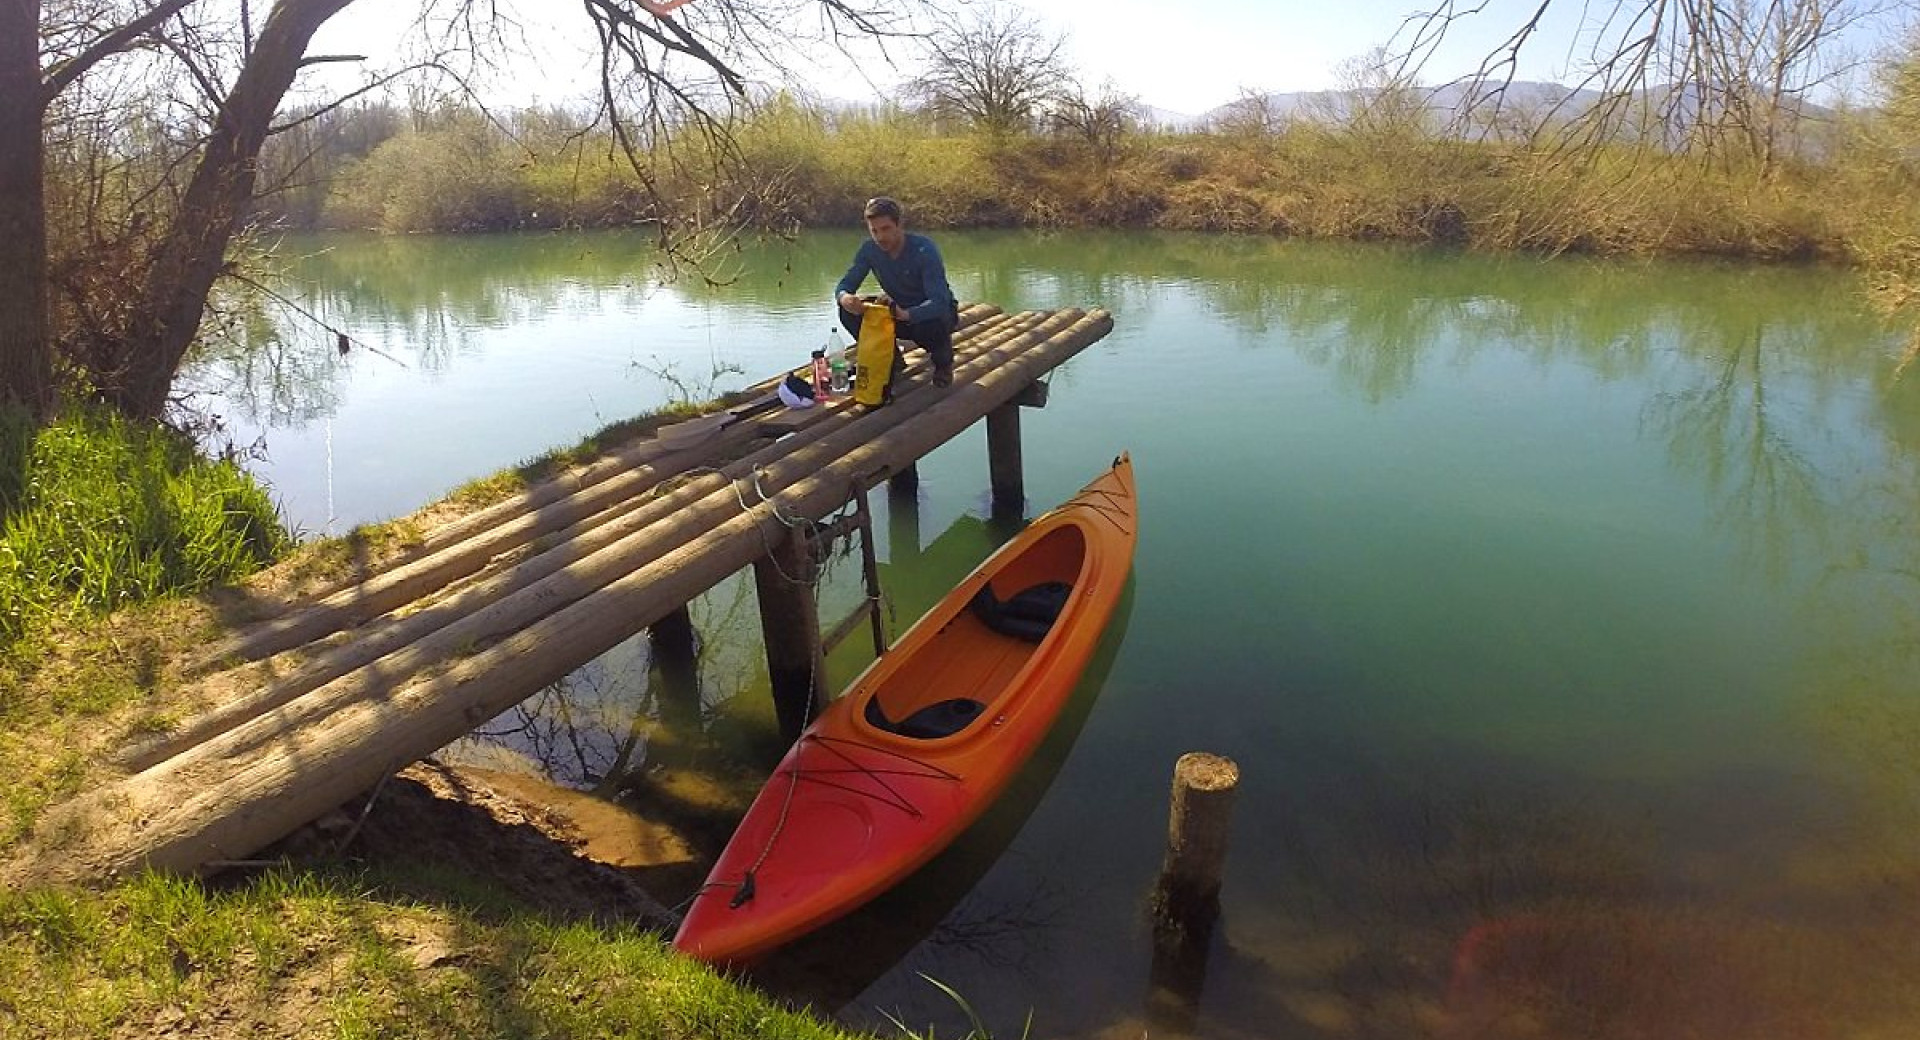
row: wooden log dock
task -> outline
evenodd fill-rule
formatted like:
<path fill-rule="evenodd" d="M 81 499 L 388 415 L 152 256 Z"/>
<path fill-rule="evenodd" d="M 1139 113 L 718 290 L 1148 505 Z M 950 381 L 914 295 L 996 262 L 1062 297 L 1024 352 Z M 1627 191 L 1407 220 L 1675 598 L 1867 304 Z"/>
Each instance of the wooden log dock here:
<path fill-rule="evenodd" d="M 1112 330 L 1112 317 L 1100 310 L 1008 313 L 976 304 L 961 313 L 953 387 L 932 389 L 925 360 L 915 351 L 891 406 L 865 411 L 844 400 L 800 412 L 781 409 L 770 393 L 785 372 L 753 388 L 747 403 L 672 427 L 423 536 L 402 560 L 230 635 L 202 653 L 189 669 L 215 708 L 118 757 L 124 775 L 52 812 L 40 833 L 55 836 L 8 872 L 24 878 L 102 879 L 141 869 L 198 873 L 214 862 L 241 860 L 461 736 L 655 623 L 683 617 L 686 604 L 735 573 L 757 566 L 761 587 L 806 564 L 804 531 L 891 480 L 910 481 L 918 458 L 991 416 L 990 465 L 998 510 L 1018 508 L 1020 452 L 1017 408 L 1044 405 L 1047 374 Z M 798 594 L 762 597 L 771 671 L 818 658 L 820 625 L 810 585 Z"/>

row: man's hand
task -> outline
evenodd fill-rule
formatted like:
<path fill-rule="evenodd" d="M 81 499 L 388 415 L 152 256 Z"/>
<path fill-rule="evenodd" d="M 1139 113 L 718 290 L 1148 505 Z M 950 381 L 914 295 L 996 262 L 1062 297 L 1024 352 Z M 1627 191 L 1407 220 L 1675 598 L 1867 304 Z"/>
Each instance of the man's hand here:
<path fill-rule="evenodd" d="M 910 317 L 907 309 L 894 303 L 891 307 L 891 314 L 898 323 L 906 323 L 910 322 Z"/>
<path fill-rule="evenodd" d="M 842 292 L 837 300 L 841 308 L 849 313 L 857 315 L 863 313 L 864 302 L 856 295 L 850 292 Z"/>

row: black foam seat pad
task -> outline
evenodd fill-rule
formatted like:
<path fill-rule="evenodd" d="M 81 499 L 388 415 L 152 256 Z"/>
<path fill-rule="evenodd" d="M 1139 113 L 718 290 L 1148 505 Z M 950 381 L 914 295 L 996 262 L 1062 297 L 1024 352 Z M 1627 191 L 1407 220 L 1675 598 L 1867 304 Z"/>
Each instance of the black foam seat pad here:
<path fill-rule="evenodd" d="M 1046 635 L 1071 598 L 1072 586 L 1067 582 L 1049 581 L 1030 586 L 1001 601 L 995 596 L 990 585 L 982 587 L 969 604 L 974 615 L 991 630 L 1030 642 L 1039 642 Z"/>
<path fill-rule="evenodd" d="M 865 710 L 866 720 L 878 729 L 917 739 L 934 739 L 953 735 L 967 728 L 983 714 L 986 706 L 983 702 L 967 698 L 952 698 L 927 705 L 897 722 L 887 718 L 876 697 L 868 700 Z"/>

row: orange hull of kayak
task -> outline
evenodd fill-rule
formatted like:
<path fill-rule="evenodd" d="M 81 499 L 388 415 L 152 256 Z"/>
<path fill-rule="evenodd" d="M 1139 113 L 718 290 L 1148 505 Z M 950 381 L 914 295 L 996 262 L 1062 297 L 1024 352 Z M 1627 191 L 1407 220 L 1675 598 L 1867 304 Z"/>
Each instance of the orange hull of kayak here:
<path fill-rule="evenodd" d="M 849 912 L 890 889 L 948 845 L 990 806 L 1048 733 L 1079 680 L 1117 603 L 1133 560 L 1137 509 L 1131 463 L 1124 455 L 1073 499 L 1036 520 L 982 564 L 880 657 L 804 731 L 760 792 L 694 900 L 674 941 L 680 951 L 715 965 L 744 964 Z"/>

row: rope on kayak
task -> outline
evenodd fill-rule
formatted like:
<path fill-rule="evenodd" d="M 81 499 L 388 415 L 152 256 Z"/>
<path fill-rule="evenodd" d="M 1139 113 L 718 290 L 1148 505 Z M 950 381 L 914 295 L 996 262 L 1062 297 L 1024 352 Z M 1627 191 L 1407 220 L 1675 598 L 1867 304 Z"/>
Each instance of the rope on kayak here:
<path fill-rule="evenodd" d="M 812 769 L 803 777 L 797 765 L 793 772 L 796 787 L 799 779 L 808 779 L 819 784 L 872 798 L 918 819 L 924 815 L 910 800 L 884 778 L 890 776 L 944 780 L 957 783 L 962 779 L 960 775 L 890 749 L 848 739 L 814 735 L 806 738 L 847 763 L 847 768 Z M 879 753 L 909 763 L 914 769 L 877 769 L 854 758 L 836 745 L 842 745 Z M 820 777 L 841 774 L 864 775 L 887 793 L 884 797 L 870 789 L 824 779 Z"/>
<path fill-rule="evenodd" d="M 744 872 L 742 881 L 729 905 L 730 909 L 737 909 L 755 897 L 757 872 L 770 856 L 787 823 L 795 792 L 799 783 L 799 771 L 797 761 L 795 768 L 789 771 L 790 781 L 788 789 L 783 798 L 780 812 L 773 829 L 754 863 Z M 811 693 L 808 713 L 811 714 Z"/>
<path fill-rule="evenodd" d="M 786 773 L 789 781 L 776 822 L 754 863 L 743 874 L 742 881 L 737 884 L 720 882 L 703 885 L 695 897 L 712 888 L 733 887 L 736 891 L 729 903 L 729 909 L 738 909 L 754 898 L 757 891 L 757 873 L 770 856 L 787 823 L 795 794 L 802 780 L 874 799 L 920 820 L 924 815 L 909 799 L 885 779 L 888 775 L 961 782 L 960 775 L 894 750 L 844 738 L 825 737 L 817 735 L 804 735 L 803 740 L 818 746 L 848 764 L 843 768 L 803 767 L 798 759 Z M 861 762 L 836 745 L 859 748 L 899 759 L 914 768 L 878 769 Z M 824 778 L 841 774 L 862 774 L 886 792 L 884 796 L 869 788 Z"/>
<path fill-rule="evenodd" d="M 1073 501 L 1095 514 L 1107 520 L 1123 533 L 1130 534 L 1133 529 L 1121 519 L 1129 514 L 1116 493 L 1102 490 L 1089 490 L 1076 497 Z M 1097 498 L 1104 501 L 1100 502 L 1093 501 Z"/>
<path fill-rule="evenodd" d="M 796 755 L 794 766 L 788 772 L 789 781 L 776 821 L 754 863 L 743 874 L 742 881 L 734 886 L 722 882 L 703 885 L 694 898 L 715 887 L 736 887 L 728 907 L 738 909 L 756 897 L 758 870 L 765 865 L 788 823 L 795 794 L 803 778 L 875 797 L 879 796 L 808 776 Z M 756 467 L 747 479 L 729 482 L 744 513 L 751 513 L 756 505 L 764 505 L 776 521 L 793 531 L 813 536 L 824 527 L 833 527 L 845 514 L 856 511 L 861 486 L 855 481 L 846 507 L 818 523 L 804 516 L 783 514 L 775 497 L 768 495 L 761 483 L 763 471 Z M 922 815 L 913 804 L 881 778 L 880 771 L 869 769 L 829 744 L 832 738 L 803 737 L 823 746 L 858 771 L 866 772 L 877 784 L 886 789 L 892 800 L 880 798 L 917 818 Z M 797 576 L 784 572 L 764 529 L 760 531 L 772 566 L 784 581 L 814 587 L 816 594 L 826 568 L 817 564 L 809 575 Z M 899 775 L 938 776 L 957 781 L 960 777 L 888 751 L 931 772 L 884 771 Z M 809 676 L 806 718 L 813 718 L 820 677 L 815 670 Z M 759 501 L 750 504 L 741 485 L 750 486 Z M 810 669 L 817 669 L 820 661 L 816 654 L 810 662 Z"/>

